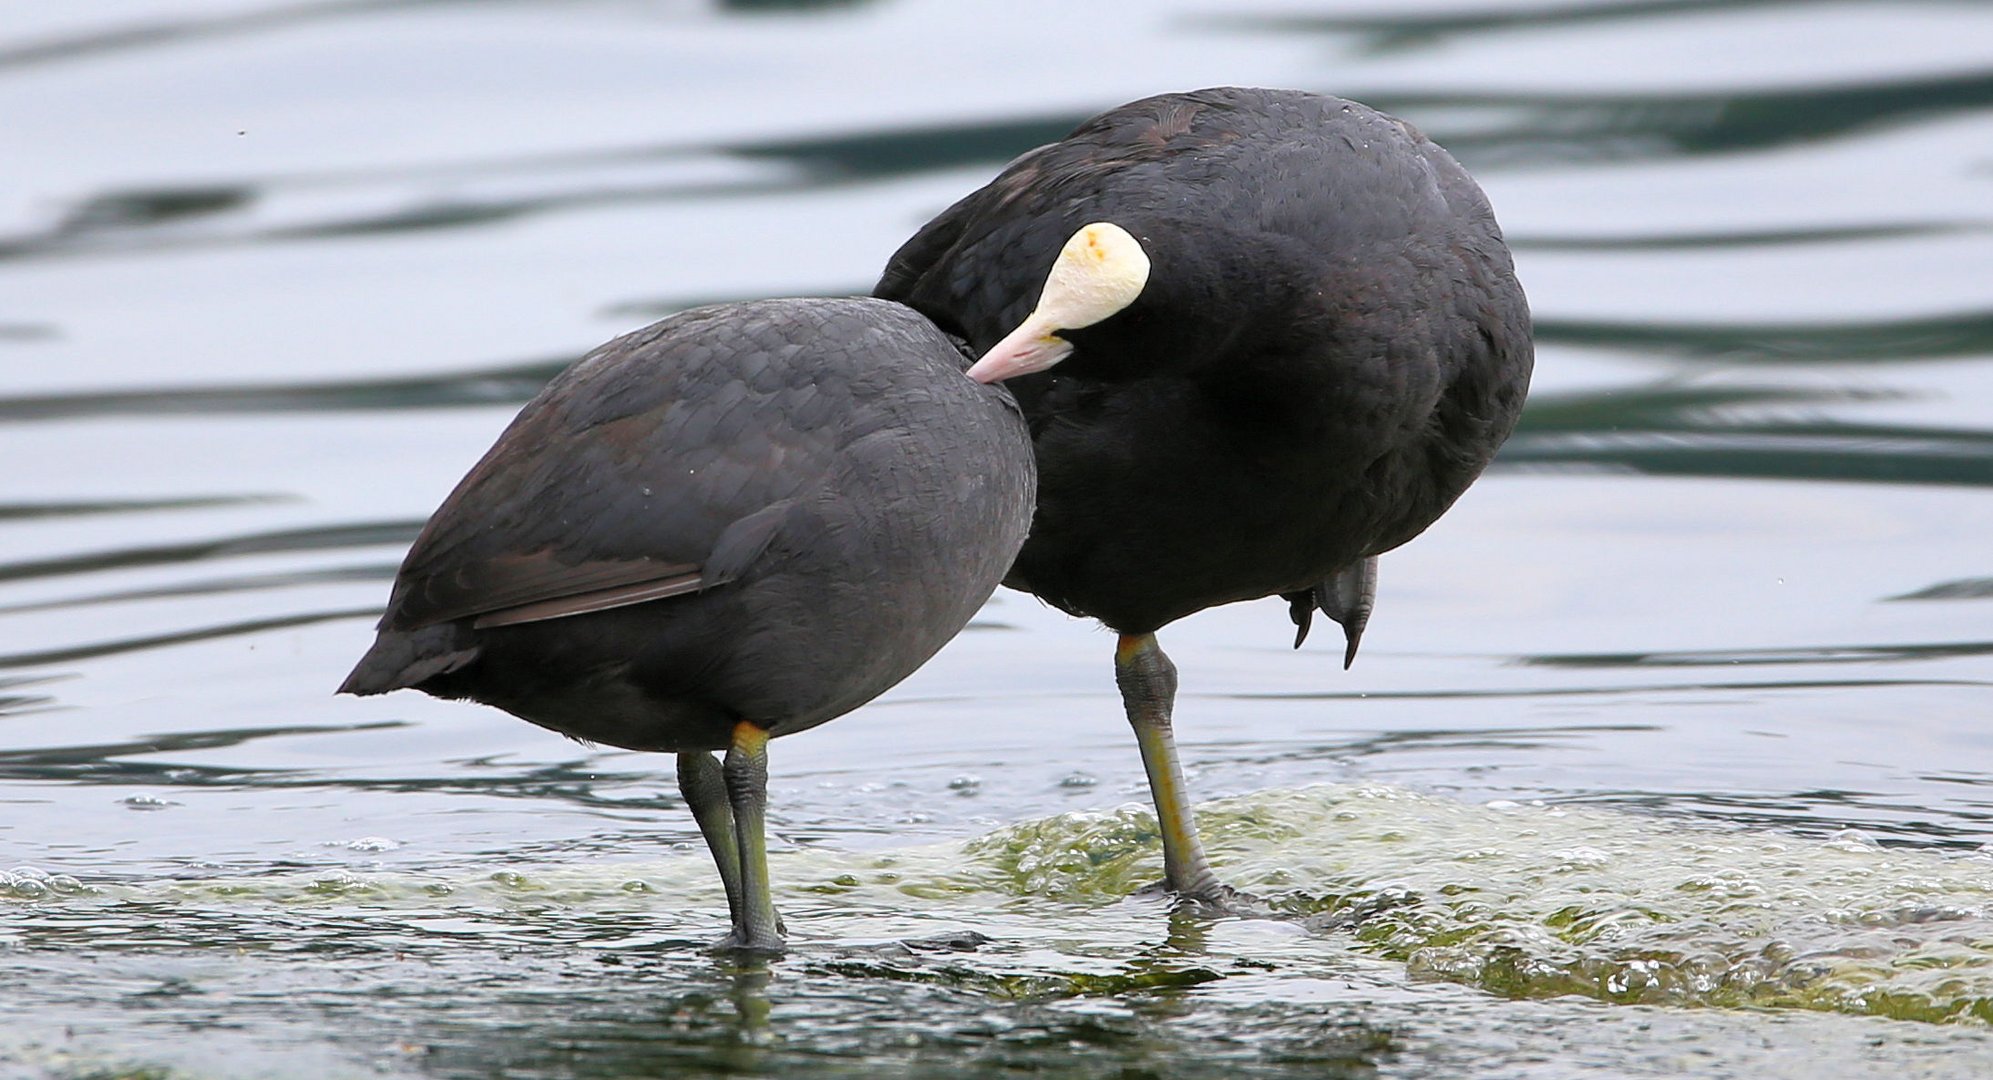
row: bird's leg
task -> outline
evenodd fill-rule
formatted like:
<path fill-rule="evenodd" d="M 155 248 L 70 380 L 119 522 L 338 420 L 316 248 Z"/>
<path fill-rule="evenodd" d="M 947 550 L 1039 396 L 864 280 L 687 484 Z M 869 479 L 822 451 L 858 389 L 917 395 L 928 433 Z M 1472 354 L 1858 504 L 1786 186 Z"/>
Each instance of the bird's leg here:
<path fill-rule="evenodd" d="M 717 866 L 727 897 L 732 925 L 739 928 L 743 920 L 742 876 L 740 852 L 726 784 L 719 762 L 707 751 L 680 752 L 677 756 L 677 774 L 680 791 L 689 806 Z"/>
<path fill-rule="evenodd" d="M 1116 679 L 1141 752 L 1156 808 L 1163 841 L 1166 887 L 1183 897 L 1228 910 L 1235 893 L 1220 883 L 1210 867 L 1199 842 L 1173 738 L 1172 709 L 1177 686 L 1176 668 L 1160 648 L 1153 634 L 1121 635 L 1116 652 Z"/>
<path fill-rule="evenodd" d="M 767 866 L 765 824 L 768 731 L 749 720 L 734 725 L 731 744 L 721 768 L 732 814 L 741 878 L 741 905 L 734 929 L 724 946 L 757 951 L 778 952 L 784 950 L 784 929 L 774 909 Z"/>

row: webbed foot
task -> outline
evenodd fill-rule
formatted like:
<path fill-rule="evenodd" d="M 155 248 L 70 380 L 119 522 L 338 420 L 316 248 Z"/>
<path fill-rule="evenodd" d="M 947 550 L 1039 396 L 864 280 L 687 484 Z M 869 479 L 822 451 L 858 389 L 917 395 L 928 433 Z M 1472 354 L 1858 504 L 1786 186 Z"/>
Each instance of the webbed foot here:
<path fill-rule="evenodd" d="M 907 957 L 924 954 L 971 952 L 994 941 L 989 936 L 970 930 L 958 930 L 915 938 L 906 938 L 859 945 L 835 946 L 831 950 L 838 955 L 857 957 Z"/>
<path fill-rule="evenodd" d="M 1137 891 L 1138 896 L 1164 896 L 1172 899 L 1175 911 L 1206 918 L 1238 917 L 1251 918 L 1271 918 L 1279 916 L 1277 910 L 1264 898 L 1214 881 L 1194 890 L 1180 891 L 1171 889 L 1166 881 L 1159 881 Z"/>
<path fill-rule="evenodd" d="M 766 936 L 756 939 L 737 930 L 710 944 L 706 949 L 708 953 L 770 957 L 784 954 L 789 950 L 786 941 L 779 936 L 771 937 Z"/>

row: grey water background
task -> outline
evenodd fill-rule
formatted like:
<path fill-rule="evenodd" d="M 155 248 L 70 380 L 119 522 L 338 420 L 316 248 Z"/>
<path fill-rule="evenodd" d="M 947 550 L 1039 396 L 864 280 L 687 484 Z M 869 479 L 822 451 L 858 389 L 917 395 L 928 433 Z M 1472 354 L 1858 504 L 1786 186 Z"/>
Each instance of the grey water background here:
<path fill-rule="evenodd" d="M 0 1076 L 980 1075 L 1032 1070 L 1060 1076 L 1981 1076 L 1993 1074 L 1993 499 L 1993 6 L 1958 1 L 1250 0 L 919 2 L 8 0 L 0 5 L 0 991 Z M 1159 874 L 1159 851 L 1101 631 L 1006 592 L 936 662 L 870 708 L 773 748 L 774 875 L 799 951 L 775 964 L 729 964 L 698 949 L 723 930 L 723 902 L 663 758 L 580 746 L 491 711 L 419 698 L 332 699 L 417 525 L 532 390 L 593 343 L 685 306 L 722 298 L 863 292 L 899 239 L 1016 154 L 1103 107 L 1152 92 L 1221 83 L 1301 86 L 1360 98 L 1417 122 L 1477 172 L 1501 214 L 1539 320 L 1539 371 L 1525 424 L 1494 469 L 1431 533 L 1385 559 L 1379 608 L 1353 671 L 1325 637 L 1296 654 L 1278 602 L 1209 611 L 1163 633 L 1184 675 L 1178 729 L 1219 869 L 1312 921 L 1188 919 L 1134 890 Z M 969 953 L 860 947 L 968 928 L 995 940 Z"/>

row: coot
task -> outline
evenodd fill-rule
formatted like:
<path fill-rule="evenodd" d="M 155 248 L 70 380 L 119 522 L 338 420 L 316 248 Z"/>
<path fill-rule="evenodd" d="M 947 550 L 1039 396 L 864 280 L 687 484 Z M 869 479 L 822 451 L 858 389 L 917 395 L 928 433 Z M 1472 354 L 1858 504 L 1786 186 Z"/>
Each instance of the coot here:
<path fill-rule="evenodd" d="M 1288 601 L 1299 647 L 1317 608 L 1344 626 L 1350 663 L 1372 605 L 1378 556 L 1412 539 L 1440 516 L 1480 473 L 1512 429 L 1525 397 L 1533 356 L 1529 311 L 1500 231 L 1480 188 L 1449 155 L 1406 123 L 1352 101 L 1290 90 L 1219 88 L 1145 98 L 1089 119 L 1064 140 L 1027 153 L 920 230 L 892 257 L 874 293 L 912 306 L 983 353 L 971 377 L 1010 381 L 1029 419 L 1041 478 L 1035 522 L 1006 583 L 1118 631 L 1117 680 L 1140 745 L 1162 827 L 1168 887 L 1221 908 L 1233 895 L 1211 872 L 1194 831 L 1170 729 L 1177 673 L 1153 636 L 1158 627 L 1215 605 L 1279 595 Z"/>
<path fill-rule="evenodd" d="M 479 701 L 580 740 L 676 754 L 679 785 L 716 860 L 731 907 L 732 931 L 721 946 L 779 950 L 784 933 L 769 896 L 763 828 L 767 739 L 817 726 L 862 705 L 912 673 L 970 620 L 1018 553 L 1030 516 L 1036 477 L 1024 421 L 1008 391 L 963 377 L 969 358 L 933 324 L 902 305 L 874 299 L 768 301 L 691 310 L 610 342 L 567 369 L 530 402 L 430 519 L 400 568 L 376 641 L 340 689 L 363 696 L 410 686 L 439 697 Z"/>

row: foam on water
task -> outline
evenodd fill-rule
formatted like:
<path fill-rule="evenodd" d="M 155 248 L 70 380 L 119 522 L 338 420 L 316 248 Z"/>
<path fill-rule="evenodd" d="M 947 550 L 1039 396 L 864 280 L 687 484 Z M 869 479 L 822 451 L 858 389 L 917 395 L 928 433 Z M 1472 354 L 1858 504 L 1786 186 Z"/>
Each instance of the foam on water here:
<path fill-rule="evenodd" d="M 1470 805 L 1383 785 L 1263 792 L 1211 805 L 1202 814 L 1212 855 L 1230 881 L 1272 899 L 1320 933 L 1405 965 L 1414 976 L 1454 980 L 1517 999 L 1576 994 L 1618 1003 L 1802 1007 L 1928 1021 L 1993 1021 L 1993 858 L 1880 846 L 1852 831 L 1821 839 L 1713 827 L 1599 809 L 1501 803 Z M 1116 896 L 1159 874 L 1154 820 L 1145 810 L 1129 807 L 1106 814 L 1070 814 L 1012 826 L 964 846 L 983 887 L 1081 901 Z"/>
<path fill-rule="evenodd" d="M 1162 900 L 1128 898 L 1160 874 L 1157 827 L 1146 808 L 1063 814 L 1017 824 L 966 841 L 864 855 L 817 850 L 778 854 L 772 869 L 805 963 L 823 962 L 824 943 L 929 938 L 973 928 L 999 943 L 954 965 L 955 980 L 1007 997 L 1082 995 L 1217 981 L 1257 962 L 1293 963 L 1354 953 L 1398 965 L 1414 979 L 1455 981 L 1515 1000 L 1576 995 L 1619 1004 L 1792 1008 L 1934 1022 L 1993 1023 L 1993 858 L 1884 847 L 1849 833 L 1823 839 L 1737 829 L 1589 807 L 1466 803 L 1390 787 L 1365 784 L 1264 792 L 1211 804 L 1202 811 L 1209 847 L 1224 877 L 1271 900 L 1283 914 L 1266 955 L 1186 955 L 1176 964 L 1129 963 L 1129 950 L 1167 916 Z M 690 949 L 720 933 L 723 903 L 703 857 L 643 863 L 603 861 L 566 867 L 509 865 L 473 874 L 327 872 L 139 883 L 83 882 L 19 867 L 0 880 L 17 948 L 58 947 L 80 934 L 95 948 L 204 944 L 279 952 L 362 947 L 367 951 L 506 946 L 616 950 Z"/>

